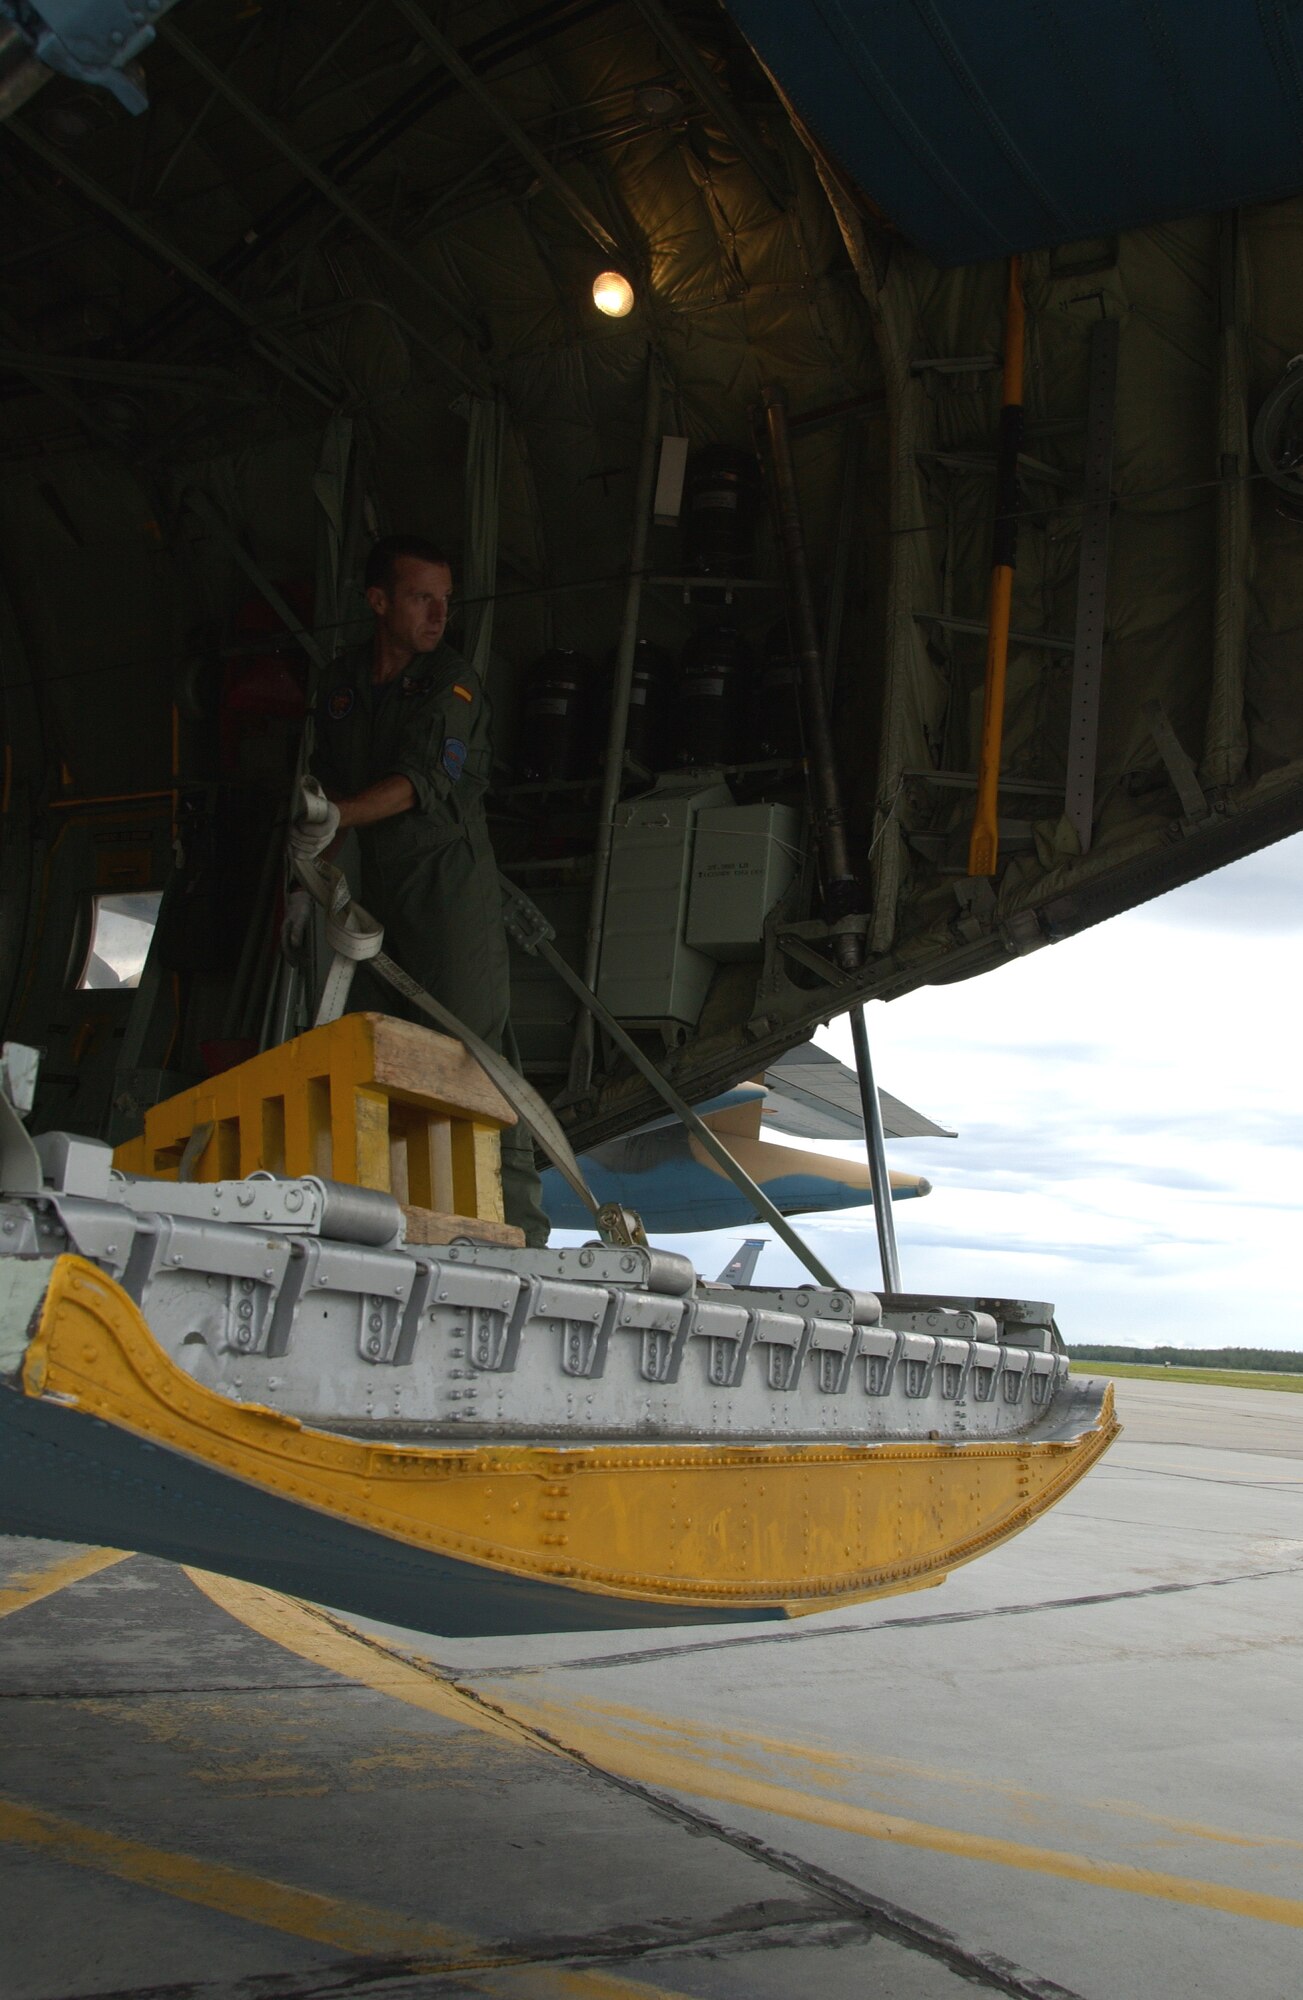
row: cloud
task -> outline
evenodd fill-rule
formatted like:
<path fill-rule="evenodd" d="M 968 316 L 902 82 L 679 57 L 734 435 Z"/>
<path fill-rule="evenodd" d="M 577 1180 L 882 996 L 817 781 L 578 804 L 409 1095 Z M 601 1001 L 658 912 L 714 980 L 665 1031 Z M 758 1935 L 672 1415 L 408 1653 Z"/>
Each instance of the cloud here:
<path fill-rule="evenodd" d="M 1064 1065 L 1076 1063 L 1096 1064 L 1109 1054 L 1108 1043 L 1097 1040 L 1068 1040 L 1058 1041 L 1042 1038 L 1037 1041 L 1038 1052 L 1043 1059 Z M 992 1039 L 985 1041 L 973 1041 L 970 1051 L 976 1056 L 991 1055 L 1002 1057 L 1007 1053 L 1007 1043 Z"/>
<path fill-rule="evenodd" d="M 925 989 L 868 1012 L 877 1074 L 888 1089 L 959 1132 L 958 1140 L 892 1143 L 891 1161 L 930 1178 L 936 1192 L 894 1209 L 905 1285 L 960 1296 L 1050 1297 L 1068 1339 L 1197 1346 L 1243 1344 L 1303 1347 L 1303 1331 L 1284 1306 L 1298 1292 L 1290 1217 L 1303 1213 L 1303 1109 L 1297 997 L 1303 986 L 1303 836 L 1296 837 L 1081 935 L 962 984 Z M 796 1225 L 842 1282 L 872 1289 L 880 1282 L 872 1212 L 807 1218 Z M 712 1276 L 750 1229 L 675 1240 Z M 805 1276 L 796 1257 L 776 1242 L 760 1262 L 760 1282 L 793 1283 Z M 817 1038 L 845 1061 L 852 1060 L 848 1025 L 839 1019 Z"/>
<path fill-rule="evenodd" d="M 1297 836 L 1206 875 L 1199 880 L 1144 907 L 1151 922 L 1205 934 L 1220 932 L 1261 936 L 1303 932 L 1303 900 L 1299 893 L 1300 860 Z"/>

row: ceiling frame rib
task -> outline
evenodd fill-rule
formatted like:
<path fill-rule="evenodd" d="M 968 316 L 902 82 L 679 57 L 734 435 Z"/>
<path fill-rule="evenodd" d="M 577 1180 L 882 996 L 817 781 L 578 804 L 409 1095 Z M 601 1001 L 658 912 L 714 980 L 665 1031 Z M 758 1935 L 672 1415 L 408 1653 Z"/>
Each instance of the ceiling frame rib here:
<path fill-rule="evenodd" d="M 707 64 L 671 17 L 661 0 L 632 0 L 635 7 L 700 100 L 718 120 L 744 160 L 780 211 L 788 209 L 793 193 L 780 160 L 759 143 L 746 126 L 735 104 L 719 85 Z"/>
<path fill-rule="evenodd" d="M 134 239 L 252 335 L 256 351 L 302 393 L 332 409 L 343 399 L 338 389 L 295 352 L 204 269 L 72 161 L 19 120 L 10 120 L 6 129 L 70 187 L 109 216 Z"/>
<path fill-rule="evenodd" d="M 530 138 L 510 112 L 503 107 L 447 38 L 435 27 L 416 0 L 390 0 L 392 4 L 436 57 L 495 123 L 545 186 L 546 185 L 603 253 L 619 260 L 629 254 Z"/>
<path fill-rule="evenodd" d="M 161 22 L 159 35 L 219 94 L 343 217 L 403 272 L 409 283 L 419 290 L 481 350 L 486 344 L 486 330 L 414 264 L 411 250 L 388 235 L 303 152 L 300 147 L 171 22 Z M 453 370 L 464 386 L 468 378 L 458 370 Z"/>
<path fill-rule="evenodd" d="M 197 139 L 203 125 L 222 93 L 214 87 L 192 118 L 154 178 L 151 199 L 156 203 L 161 197 L 162 191 L 176 168 L 192 144 Z M 257 38 L 260 31 L 260 21 L 256 16 L 228 58 L 230 66 L 238 64 Z"/>
<path fill-rule="evenodd" d="M 234 377 L 217 367 L 141 363 L 84 356 L 35 352 L 8 345 L 0 345 L 0 368 L 34 375 L 65 377 L 129 388 L 200 388 L 209 393 L 244 398 L 251 392 Z"/>
<path fill-rule="evenodd" d="M 323 164 L 337 186 L 359 174 L 436 106 L 456 94 L 456 79 L 446 74 L 441 78 L 424 77 L 404 90 L 381 114 L 341 140 Z M 256 217 L 251 228 L 214 261 L 209 273 L 219 281 L 232 282 L 307 213 L 320 196 L 310 183 L 302 182 Z M 476 42 L 470 59 L 489 69 L 537 41 L 607 11 L 616 0 L 546 0 L 517 26 L 529 34 L 496 32 Z M 148 349 L 173 332 L 192 304 L 193 298 L 177 298 L 151 315 L 135 332 L 136 346 Z"/>

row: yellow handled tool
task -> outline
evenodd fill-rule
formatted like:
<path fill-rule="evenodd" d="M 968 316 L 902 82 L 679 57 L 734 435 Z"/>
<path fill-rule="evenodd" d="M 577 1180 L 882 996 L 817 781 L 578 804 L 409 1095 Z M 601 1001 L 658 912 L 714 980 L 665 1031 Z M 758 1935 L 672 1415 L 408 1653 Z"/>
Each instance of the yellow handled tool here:
<path fill-rule="evenodd" d="M 989 876 L 995 873 L 998 854 L 998 799 L 1004 717 L 1010 620 L 1017 537 L 1017 478 L 1023 426 L 1024 305 L 1019 257 L 1010 258 L 1004 359 L 1001 425 L 997 467 L 996 514 L 993 542 L 983 716 L 976 806 L 969 850 L 968 875 Z"/>

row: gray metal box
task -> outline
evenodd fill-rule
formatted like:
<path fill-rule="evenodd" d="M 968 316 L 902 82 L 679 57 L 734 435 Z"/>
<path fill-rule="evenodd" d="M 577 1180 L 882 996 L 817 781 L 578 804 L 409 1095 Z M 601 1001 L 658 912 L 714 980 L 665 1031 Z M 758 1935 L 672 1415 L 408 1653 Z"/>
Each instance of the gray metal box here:
<path fill-rule="evenodd" d="M 747 806 L 714 806 L 698 812 L 685 937 L 687 945 L 717 961 L 735 961 L 762 957 L 764 918 L 793 882 L 801 862 L 802 816 L 795 807 L 763 802 Z"/>
<path fill-rule="evenodd" d="M 616 808 L 598 995 L 615 1016 L 625 1021 L 697 1023 L 716 963 L 684 942 L 684 931 L 692 872 L 693 843 L 698 812 L 730 801 L 729 789 L 721 783 L 705 784 L 699 775 L 686 779 L 668 779 L 647 795 Z"/>

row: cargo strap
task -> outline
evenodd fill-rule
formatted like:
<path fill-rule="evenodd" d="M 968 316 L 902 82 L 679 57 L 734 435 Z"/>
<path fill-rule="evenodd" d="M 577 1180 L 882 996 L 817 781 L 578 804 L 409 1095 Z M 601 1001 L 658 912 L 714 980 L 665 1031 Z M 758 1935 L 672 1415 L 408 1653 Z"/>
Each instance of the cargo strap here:
<path fill-rule="evenodd" d="M 822 1286 L 840 1290 L 839 1282 L 777 1207 L 732 1156 L 716 1133 L 707 1125 L 605 1007 L 593 991 L 555 948 L 553 927 L 525 893 L 504 877 L 500 877 L 507 932 L 523 950 L 542 958 L 582 1004 L 637 1071 L 671 1109 L 750 1204 L 758 1218 L 769 1224 Z"/>
<path fill-rule="evenodd" d="M 337 1018 L 345 1009 L 355 966 L 366 961 L 383 980 L 472 1053 L 563 1178 L 601 1226 L 601 1209 L 586 1181 L 569 1142 L 551 1108 L 509 1062 L 423 988 L 382 950 L 384 927 L 354 899 L 342 869 L 322 856 L 296 852 L 292 844 L 287 855 L 294 876 L 326 913 L 326 936 L 334 955 L 317 1013 L 316 1026 Z M 302 822 L 323 826 L 329 817 L 329 803 L 314 778 L 301 779 Z"/>

